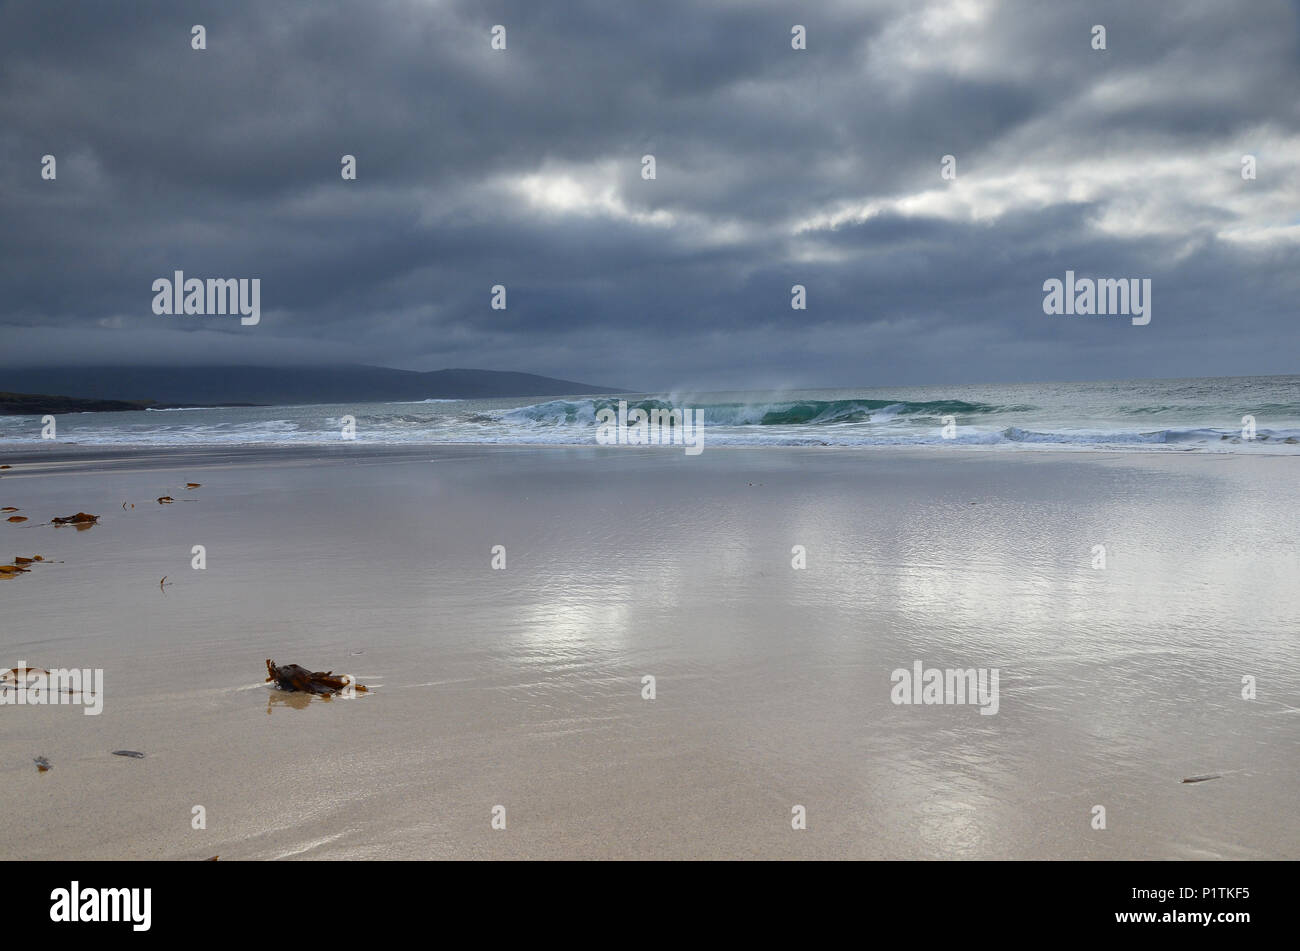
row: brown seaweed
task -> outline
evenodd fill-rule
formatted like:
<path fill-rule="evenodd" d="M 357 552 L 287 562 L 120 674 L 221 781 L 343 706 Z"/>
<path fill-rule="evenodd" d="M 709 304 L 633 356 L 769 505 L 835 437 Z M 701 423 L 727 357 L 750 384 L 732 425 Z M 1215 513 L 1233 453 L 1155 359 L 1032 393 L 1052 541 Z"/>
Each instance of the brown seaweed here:
<path fill-rule="evenodd" d="M 36 675 L 49 675 L 51 671 L 41 668 L 25 667 L 20 669 L 16 667 L 0 672 L 0 681 L 10 679 L 17 680 L 21 674 L 24 678 Z"/>
<path fill-rule="evenodd" d="M 19 523 L 24 522 L 28 520 L 28 518 L 23 516 L 11 516 L 6 520 L 11 523 Z"/>
<path fill-rule="evenodd" d="M 37 767 L 38 771 L 42 773 L 48 771 L 51 767 L 49 760 L 43 756 L 34 757 L 34 761 Z"/>
<path fill-rule="evenodd" d="M 169 496 L 158 497 L 157 502 L 160 504 L 169 504 L 175 501 L 173 498 Z"/>
<path fill-rule="evenodd" d="M 1221 774 L 1212 774 L 1208 775 L 1204 775 L 1185 778 L 1182 781 L 1183 784 L 1190 784 L 1203 782 L 1212 780 L 1222 778 Z"/>
<path fill-rule="evenodd" d="M 128 750 L 113 750 L 111 755 L 133 758 L 145 758 L 145 754 L 141 752 Z"/>
<path fill-rule="evenodd" d="M 94 524 L 98 522 L 99 516 L 90 514 L 83 512 L 79 512 L 74 515 L 65 517 L 56 517 L 51 519 L 51 522 L 56 525 L 71 524 Z"/>
<path fill-rule="evenodd" d="M 274 682 L 281 690 L 305 692 L 314 694 L 333 695 L 352 687 L 357 693 L 369 692 L 365 686 L 353 683 L 345 677 L 336 677 L 332 671 L 314 672 L 295 664 L 277 666 L 271 659 L 266 660 L 268 675 L 265 682 Z"/>

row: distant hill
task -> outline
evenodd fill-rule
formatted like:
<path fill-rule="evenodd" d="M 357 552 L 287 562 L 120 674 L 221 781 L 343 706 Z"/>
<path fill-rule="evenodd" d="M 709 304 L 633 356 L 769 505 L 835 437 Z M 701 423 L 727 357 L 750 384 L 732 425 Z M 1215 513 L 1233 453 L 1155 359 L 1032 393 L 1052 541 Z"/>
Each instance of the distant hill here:
<path fill-rule="evenodd" d="M 78 367 L 0 368 L 0 389 L 18 394 L 45 393 L 74 394 L 80 402 L 91 399 L 151 403 L 156 405 L 293 404 L 511 397 L 542 397 L 623 392 L 620 388 L 554 379 L 527 373 L 466 369 L 451 369 L 423 372 L 356 365 L 318 367 L 260 367 L 238 366 L 177 367 Z"/>
<path fill-rule="evenodd" d="M 6 392 L 0 392 L 0 415 L 37 415 L 82 412 L 139 411 L 153 404 L 149 401 L 124 401 L 74 398 L 70 397 Z"/>

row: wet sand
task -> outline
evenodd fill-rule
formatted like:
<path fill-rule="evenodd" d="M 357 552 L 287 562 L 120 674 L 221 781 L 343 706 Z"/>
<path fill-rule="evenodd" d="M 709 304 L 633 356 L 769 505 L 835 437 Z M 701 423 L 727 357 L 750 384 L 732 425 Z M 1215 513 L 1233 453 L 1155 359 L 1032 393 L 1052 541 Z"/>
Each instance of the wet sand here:
<path fill-rule="evenodd" d="M 0 707 L 0 858 L 842 858 L 1300 858 L 1300 650 L 1294 580 L 1300 576 L 1300 483 L 1288 458 L 1162 454 L 712 448 L 695 458 L 670 449 L 479 447 L 378 450 L 359 445 L 327 450 L 46 451 L 0 457 L 0 506 L 18 506 L 30 522 L 0 525 L 0 557 L 41 554 L 54 562 L 0 582 L 0 665 L 104 668 L 104 713 L 87 717 L 75 706 Z M 1001 698 L 996 716 L 969 705 L 894 705 L 890 673 L 919 661 L 930 667 L 999 669 Z M 262 684 L 265 659 L 352 674 L 375 690 L 356 699 L 306 700 Z M 41 524 L 80 510 L 103 516 L 87 531 Z M 1257 677 L 1258 700 L 1242 700 L 1242 676 Z M 206 546 L 207 569 L 191 569 L 192 546 Z M 791 829 L 792 806 L 806 807 L 807 830 Z M 806 546 L 807 569 L 791 569 L 793 545 Z M 506 569 L 492 570 L 492 546 L 506 546 Z M 656 699 L 642 699 L 642 676 L 656 677 Z M 1092 829 L 1094 805 L 1106 807 L 1106 830 Z M 1107 568 L 1092 568 L 1096 544 L 1107 546 Z M 492 829 L 493 806 L 505 806 L 506 829 Z M 207 829 L 192 828 L 193 806 L 204 806 Z"/>

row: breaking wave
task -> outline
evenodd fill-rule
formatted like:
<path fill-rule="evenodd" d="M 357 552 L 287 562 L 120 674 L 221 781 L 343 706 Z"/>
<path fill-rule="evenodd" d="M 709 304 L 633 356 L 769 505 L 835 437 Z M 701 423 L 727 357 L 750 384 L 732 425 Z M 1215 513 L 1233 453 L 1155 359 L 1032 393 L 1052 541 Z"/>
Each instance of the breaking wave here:
<path fill-rule="evenodd" d="M 1120 383 L 986 385 L 963 387 L 909 387 L 900 392 L 878 389 L 684 395 L 574 397 L 533 402 L 469 399 L 298 406 L 154 408 L 146 412 L 92 413 L 72 415 L 60 423 L 60 440 L 90 445 L 328 445 L 355 438 L 355 442 L 394 445 L 503 444 L 595 445 L 603 410 L 653 413 L 688 409 L 700 411 L 705 446 L 958 447 L 1031 451 L 1037 449 L 1300 454 L 1300 377 L 1280 377 Z M 39 418 L 0 417 L 0 447 L 39 443 Z M 1256 426 L 1253 439 L 1243 435 L 1247 426 Z"/>

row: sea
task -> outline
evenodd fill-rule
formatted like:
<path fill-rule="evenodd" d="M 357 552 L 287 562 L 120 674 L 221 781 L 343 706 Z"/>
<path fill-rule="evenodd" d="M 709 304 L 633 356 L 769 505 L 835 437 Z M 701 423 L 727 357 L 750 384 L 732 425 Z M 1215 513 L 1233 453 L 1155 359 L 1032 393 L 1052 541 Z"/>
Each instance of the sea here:
<path fill-rule="evenodd" d="M 384 445 L 486 444 L 595 445 L 602 408 L 690 409 L 702 412 L 705 446 L 819 446 L 861 449 L 922 446 L 991 451 L 1067 450 L 1300 454 L 1300 375 L 1088 382 L 902 386 L 715 392 L 687 390 L 646 394 L 616 394 L 545 399 L 481 399 L 238 407 L 184 407 L 127 412 L 66 414 L 56 417 L 57 443 L 98 446 L 321 445 L 346 441 Z M 0 416 L 0 447 L 30 446 L 43 442 L 41 416 Z"/>

